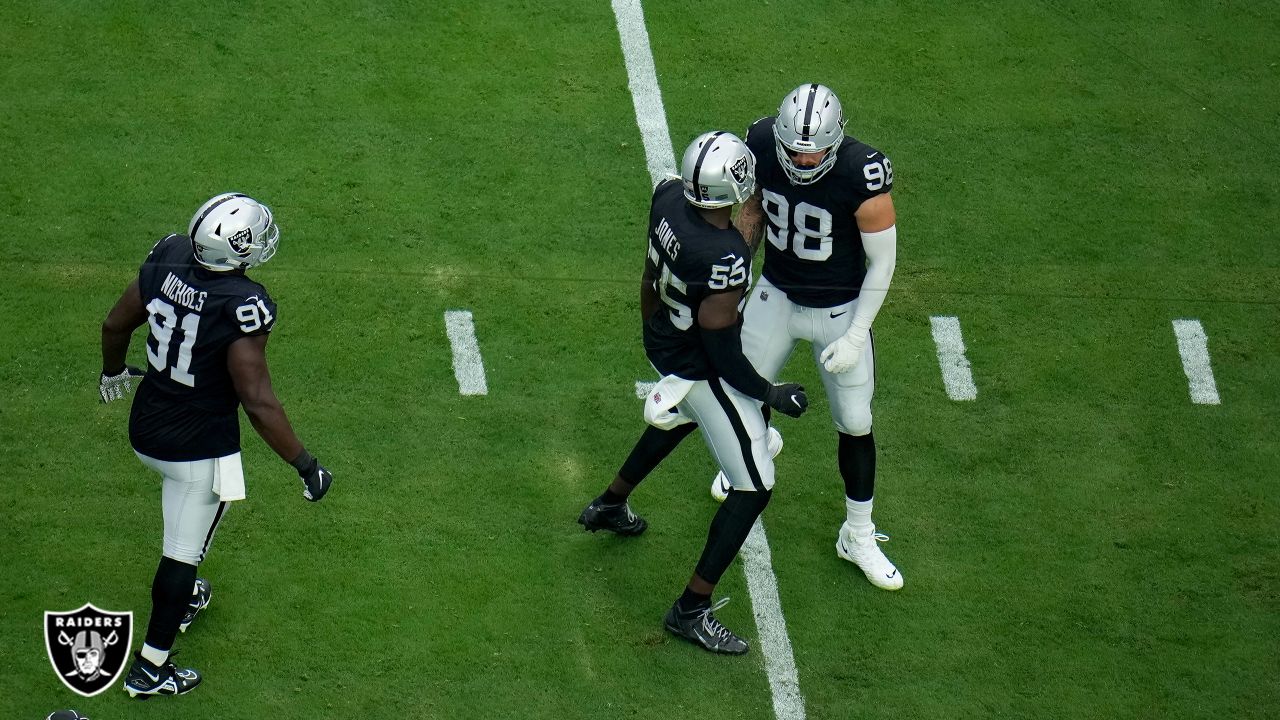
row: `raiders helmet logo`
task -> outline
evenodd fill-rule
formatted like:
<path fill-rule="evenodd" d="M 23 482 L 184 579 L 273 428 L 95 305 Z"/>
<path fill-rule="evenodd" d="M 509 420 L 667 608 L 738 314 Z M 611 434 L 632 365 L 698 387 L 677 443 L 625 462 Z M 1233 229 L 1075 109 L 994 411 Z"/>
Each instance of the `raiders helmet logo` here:
<path fill-rule="evenodd" d="M 132 634 L 132 612 L 114 612 L 101 610 L 88 603 L 76 610 L 63 612 L 45 611 L 44 626 L 47 653 L 56 674 L 69 689 L 85 697 L 97 695 L 111 686 L 120 675 L 130 654 Z"/>
<path fill-rule="evenodd" d="M 738 158 L 731 167 L 730 170 L 735 181 L 740 184 L 745 182 L 747 178 L 747 158 L 745 155 Z"/>
<path fill-rule="evenodd" d="M 232 250 L 242 257 L 248 255 L 252 240 L 252 230 L 246 227 L 234 233 L 227 238 L 227 242 Z"/>

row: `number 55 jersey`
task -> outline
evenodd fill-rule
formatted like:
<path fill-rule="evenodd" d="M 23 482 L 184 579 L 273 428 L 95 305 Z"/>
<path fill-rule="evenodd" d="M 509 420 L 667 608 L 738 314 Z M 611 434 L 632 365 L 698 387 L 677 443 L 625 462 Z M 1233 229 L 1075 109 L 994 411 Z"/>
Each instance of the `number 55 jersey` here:
<path fill-rule="evenodd" d="M 187 461 L 223 457 L 240 451 L 238 399 L 226 362 L 229 344 L 243 337 L 267 334 L 274 327 L 276 307 L 263 286 L 240 273 L 210 271 L 195 260 L 190 237 L 173 233 L 158 242 L 140 268 L 138 280 L 140 293 L 148 314 L 147 371 L 132 404 L 129 427 L 131 443 L 137 452 L 163 461 Z"/>
<path fill-rule="evenodd" d="M 773 129 L 776 118 L 769 116 L 756 121 L 748 131 L 746 143 L 757 158 L 756 174 L 766 221 L 764 277 L 796 304 L 818 308 L 839 306 L 858 297 L 866 272 L 866 260 L 854 214 L 862 202 L 892 190 L 893 165 L 883 153 L 847 135 L 835 150 L 838 154 L 834 166 L 816 181 L 806 185 L 793 185 L 778 159 Z"/>
<path fill-rule="evenodd" d="M 723 230 L 704 220 L 698 210 L 687 202 L 680 180 L 667 180 L 657 185 L 652 199 L 646 267 L 655 282 L 661 305 L 644 323 L 644 344 L 649 360 L 662 375 L 675 375 L 690 380 L 706 380 L 716 375 L 704 348 L 696 320 L 701 302 L 711 294 L 745 289 L 751 278 L 750 252 L 740 232 L 731 225 Z"/>

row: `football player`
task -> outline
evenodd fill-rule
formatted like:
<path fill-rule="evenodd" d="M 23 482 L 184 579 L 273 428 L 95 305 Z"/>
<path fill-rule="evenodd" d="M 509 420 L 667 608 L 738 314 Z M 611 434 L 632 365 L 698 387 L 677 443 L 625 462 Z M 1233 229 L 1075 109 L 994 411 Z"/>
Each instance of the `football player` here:
<path fill-rule="evenodd" d="M 767 426 L 760 403 L 797 418 L 807 407 L 807 397 L 800 385 L 768 383 L 742 353 L 739 312 L 751 277 L 751 251 L 731 220 L 732 207 L 750 196 L 755 184 L 755 157 L 741 140 L 728 132 L 708 132 L 696 138 L 683 155 L 680 178 L 664 181 L 655 188 L 651 204 L 647 250 L 640 295 L 644 345 L 649 360 L 663 377 L 646 402 L 647 428 L 613 483 L 584 509 L 577 521 L 590 531 L 607 530 L 622 535 L 638 535 L 648 525 L 629 508 L 628 497 L 639 479 L 696 427 L 700 427 L 708 447 L 729 480 L 730 491 L 712 521 L 702 555 L 682 595 L 666 613 L 665 629 L 715 653 L 744 654 L 749 644 L 721 624 L 712 614 L 727 601 L 711 604 L 712 591 L 746 539 L 751 527 L 769 501 L 775 473 L 766 440 Z"/>
<path fill-rule="evenodd" d="M 736 223 L 750 243 L 766 238 L 764 270 L 746 305 L 742 335 L 745 354 L 765 378 L 775 378 L 800 340 L 809 342 L 827 394 L 838 438 L 837 455 L 845 491 L 846 518 L 837 536 L 837 555 L 857 565 L 874 586 L 888 590 L 901 589 L 904 577 L 877 546 L 888 537 L 875 531 L 872 514 L 876 458 L 871 408 L 874 385 L 874 357 L 871 327 L 885 299 L 896 263 L 896 216 L 891 194 L 894 176 L 891 160 L 880 151 L 844 133 L 846 122 L 839 99 L 829 87 L 810 82 L 785 95 L 776 116 L 761 117 L 748 131 L 747 144 L 758 157 L 758 189 L 744 204 Z M 722 499 L 729 484 L 723 473 L 712 482 L 712 494 Z"/>
<path fill-rule="evenodd" d="M 171 234 L 156 244 L 103 322 L 100 391 L 104 403 L 125 397 L 136 372 L 124 364 L 133 331 L 145 323 L 150 327 L 145 349 L 149 365 L 133 399 L 129 423 L 130 442 L 142 464 L 162 475 L 163 551 L 152 585 L 152 608 L 144 644 L 135 657 L 123 687 L 131 696 L 178 695 L 194 689 L 202 680 L 197 670 L 176 667 L 170 653 L 178 630 L 184 631 L 211 599 L 210 583 L 196 574 L 230 502 L 245 498 L 237 407 L 242 406 L 262 440 L 299 472 L 305 499 L 318 502 L 328 491 L 334 477 L 301 445 L 271 385 L 265 350 L 278 310 L 263 286 L 246 276 L 245 271 L 268 261 L 276 252 L 280 232 L 268 207 L 243 194 L 226 192 L 209 200 L 193 215 L 187 235 Z"/>

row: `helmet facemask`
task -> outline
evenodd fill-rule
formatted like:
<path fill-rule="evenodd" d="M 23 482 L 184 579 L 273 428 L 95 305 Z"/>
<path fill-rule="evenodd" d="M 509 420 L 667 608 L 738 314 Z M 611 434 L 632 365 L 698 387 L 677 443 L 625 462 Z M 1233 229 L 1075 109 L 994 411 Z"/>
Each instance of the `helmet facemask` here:
<path fill-rule="evenodd" d="M 806 84 L 797 88 L 786 96 L 782 102 L 773 129 L 777 159 L 793 184 L 806 185 L 817 181 L 834 166 L 839 146 L 843 140 L 845 121 L 840 101 L 829 88 L 816 84 Z M 817 153 L 826 150 L 825 154 L 819 163 L 811 167 L 796 165 L 791 153 Z"/>

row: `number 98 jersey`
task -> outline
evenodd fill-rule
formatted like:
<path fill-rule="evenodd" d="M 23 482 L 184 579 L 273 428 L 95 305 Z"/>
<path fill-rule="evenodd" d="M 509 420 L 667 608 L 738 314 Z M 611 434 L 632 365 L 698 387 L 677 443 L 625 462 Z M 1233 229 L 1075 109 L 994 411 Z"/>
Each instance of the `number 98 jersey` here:
<path fill-rule="evenodd" d="M 274 326 L 277 308 L 262 285 L 239 273 L 212 272 L 195 261 L 191 239 L 174 233 L 158 242 L 139 270 L 138 285 L 148 315 L 146 349 L 148 369 L 133 402 L 130 419 L 130 439 L 136 451 L 161 461 L 184 461 L 222 457 L 240 451 L 238 407 L 239 402 L 227 365 L 227 348 L 239 338 L 268 333 Z"/>
<path fill-rule="evenodd" d="M 708 379 L 716 375 L 704 348 L 696 320 L 702 301 L 711 294 L 746 290 L 751 278 L 750 252 L 740 232 L 732 225 L 725 229 L 718 228 L 703 219 L 698 210 L 687 202 L 680 180 L 667 180 L 657 185 L 652 199 L 646 265 L 649 275 L 654 278 L 661 305 L 658 311 L 644 322 L 644 343 L 648 359 L 660 373 L 695 380 Z"/>
<path fill-rule="evenodd" d="M 791 302 L 808 307 L 835 307 L 858 297 L 866 271 L 866 260 L 854 214 L 863 201 L 892 190 L 893 170 L 890 160 L 876 149 L 846 135 L 839 146 L 835 165 L 815 182 L 807 185 L 793 185 L 778 159 L 773 129 L 776 118 L 769 116 L 756 121 L 747 132 L 747 144 L 757 158 L 757 179 L 766 221 L 764 276 L 776 287 L 786 292 Z"/>

